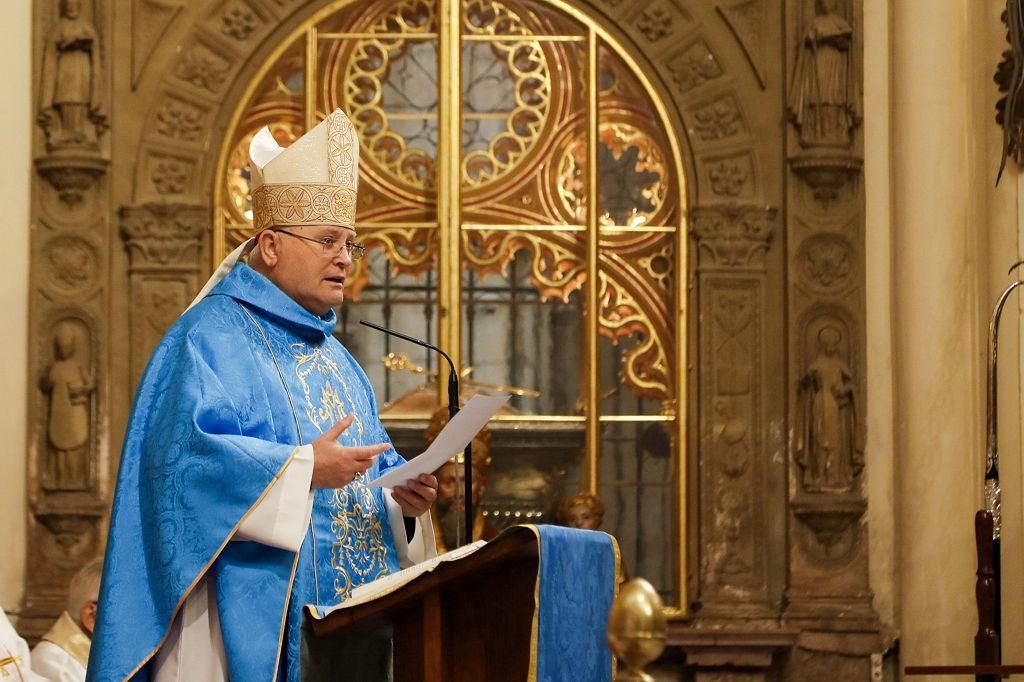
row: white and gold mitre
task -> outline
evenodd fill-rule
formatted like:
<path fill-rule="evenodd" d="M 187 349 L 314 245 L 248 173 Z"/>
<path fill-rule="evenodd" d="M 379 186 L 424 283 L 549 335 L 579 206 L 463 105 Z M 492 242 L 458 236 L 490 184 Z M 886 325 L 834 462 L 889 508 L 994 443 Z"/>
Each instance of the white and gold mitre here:
<path fill-rule="evenodd" d="M 280 147 L 266 126 L 254 136 L 249 149 L 251 176 L 250 182 L 253 208 L 253 234 L 274 226 L 335 225 L 354 229 L 355 221 L 359 142 L 353 125 L 343 111 L 335 109 L 330 115 L 287 148 Z"/>

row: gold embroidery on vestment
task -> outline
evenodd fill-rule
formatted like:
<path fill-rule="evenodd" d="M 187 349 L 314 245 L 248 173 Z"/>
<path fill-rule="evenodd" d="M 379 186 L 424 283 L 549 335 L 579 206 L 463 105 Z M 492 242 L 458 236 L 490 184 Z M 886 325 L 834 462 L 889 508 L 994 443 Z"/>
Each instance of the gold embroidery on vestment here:
<path fill-rule="evenodd" d="M 357 474 L 354 480 L 343 488 L 334 490 L 330 500 L 331 512 L 331 529 L 335 536 L 331 553 L 331 565 L 335 572 L 334 584 L 335 598 L 339 601 L 346 599 L 354 587 L 373 580 L 389 572 L 383 526 L 380 520 L 381 513 L 373 493 L 366 485 L 363 474 Z M 354 422 L 341 437 L 342 442 L 352 446 L 365 445 L 363 424 L 349 386 L 330 349 L 312 346 L 305 343 L 294 343 L 289 347 L 296 362 L 295 373 L 302 387 L 305 400 L 304 413 L 321 434 L 349 413 L 355 414 Z M 310 386 L 309 378 L 315 375 L 325 377 L 318 396 Z"/>

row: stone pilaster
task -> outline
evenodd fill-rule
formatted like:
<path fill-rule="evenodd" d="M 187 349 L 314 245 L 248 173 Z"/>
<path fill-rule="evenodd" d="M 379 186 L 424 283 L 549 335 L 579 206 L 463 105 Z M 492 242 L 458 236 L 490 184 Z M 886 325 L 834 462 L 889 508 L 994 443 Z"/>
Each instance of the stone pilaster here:
<path fill-rule="evenodd" d="M 129 255 L 131 377 L 133 386 L 137 383 L 153 350 L 166 331 L 192 300 L 201 285 L 198 279 L 203 238 L 209 231 L 209 211 L 206 206 L 152 203 L 136 206 L 125 206 L 120 209 L 120 233 Z"/>
<path fill-rule="evenodd" d="M 101 543 L 101 522 L 108 504 L 109 394 L 106 383 L 109 345 L 109 264 L 110 222 L 107 214 L 109 150 L 107 127 L 109 68 L 106 56 L 106 2 L 82 2 L 77 18 L 58 0 L 34 3 L 35 55 L 33 68 L 36 129 L 32 139 L 37 174 L 32 200 L 29 378 L 28 411 L 28 525 L 26 595 L 19 630 L 32 640 L 46 631 L 65 606 L 67 586 L 75 571 L 95 555 Z M 59 32 L 73 21 L 81 37 L 73 48 L 63 47 Z"/>
<path fill-rule="evenodd" d="M 699 327 L 698 355 L 701 359 L 698 394 L 699 423 L 697 480 L 700 554 L 698 572 L 700 619 L 744 619 L 773 617 L 768 572 L 768 494 L 765 487 L 767 440 L 765 356 L 766 256 L 773 234 L 778 213 L 773 209 L 739 203 L 698 207 L 690 212 L 698 253 L 697 281 L 699 309 L 703 312 Z"/>

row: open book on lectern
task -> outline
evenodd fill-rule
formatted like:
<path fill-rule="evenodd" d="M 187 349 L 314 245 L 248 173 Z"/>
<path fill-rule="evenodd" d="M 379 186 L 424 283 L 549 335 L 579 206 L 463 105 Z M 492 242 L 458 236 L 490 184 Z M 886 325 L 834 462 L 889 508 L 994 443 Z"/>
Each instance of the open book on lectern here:
<path fill-rule="evenodd" d="M 480 540 L 419 563 L 397 572 L 382 577 L 354 588 L 346 600 L 338 604 L 322 610 L 318 607 L 310 607 L 311 612 L 316 619 L 325 618 L 333 612 L 358 606 L 390 594 L 423 575 L 431 572 L 444 563 L 460 560 L 472 554 L 488 543 L 484 540 Z"/>

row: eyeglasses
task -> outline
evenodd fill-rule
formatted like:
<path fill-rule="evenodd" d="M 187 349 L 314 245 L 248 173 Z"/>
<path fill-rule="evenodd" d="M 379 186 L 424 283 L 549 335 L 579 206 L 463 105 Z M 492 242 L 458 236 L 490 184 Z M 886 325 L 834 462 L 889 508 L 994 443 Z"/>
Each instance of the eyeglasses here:
<path fill-rule="evenodd" d="M 340 254 L 342 248 L 346 249 L 350 257 L 353 261 L 363 259 L 366 249 L 365 244 L 348 241 L 343 241 L 327 236 L 317 239 L 302 236 L 283 229 L 274 229 L 271 231 L 285 234 L 299 239 L 319 244 L 322 248 L 322 252 L 326 257 L 333 258 Z"/>

